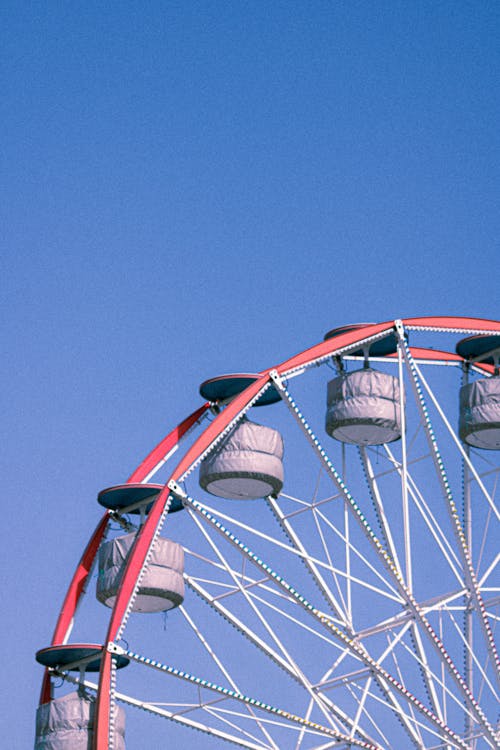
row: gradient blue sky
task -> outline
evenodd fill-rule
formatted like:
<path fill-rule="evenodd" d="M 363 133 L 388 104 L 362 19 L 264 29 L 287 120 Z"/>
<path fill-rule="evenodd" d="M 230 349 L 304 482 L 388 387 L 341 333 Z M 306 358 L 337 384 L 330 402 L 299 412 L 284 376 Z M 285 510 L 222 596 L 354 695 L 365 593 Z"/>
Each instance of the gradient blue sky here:
<path fill-rule="evenodd" d="M 12 750 L 30 747 L 41 672 L 32 654 L 49 641 L 63 592 L 78 556 L 100 514 L 94 499 L 99 489 L 124 480 L 151 446 L 199 403 L 199 382 L 221 372 L 257 370 L 275 363 L 313 343 L 336 324 L 442 313 L 498 318 L 500 4 L 492 2 L 279 2 L 6 2 L 0 16 L 2 95 L 1 303 L 4 350 L 1 367 L 4 513 L 2 641 L 12 643 L 1 679 L 12 692 L 11 711 L 2 732 Z"/>

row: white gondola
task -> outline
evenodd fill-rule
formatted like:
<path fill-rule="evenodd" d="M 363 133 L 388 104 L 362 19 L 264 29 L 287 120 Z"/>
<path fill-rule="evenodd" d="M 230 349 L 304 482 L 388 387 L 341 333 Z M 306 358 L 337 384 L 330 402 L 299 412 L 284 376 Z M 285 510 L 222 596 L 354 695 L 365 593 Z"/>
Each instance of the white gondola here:
<path fill-rule="evenodd" d="M 80 691 L 73 692 L 40 705 L 37 710 L 36 721 L 36 736 L 34 750 L 89 750 L 92 746 L 95 709 L 95 703 L 94 699 Z M 122 708 L 116 705 L 114 716 L 114 750 L 125 750 L 125 714 Z"/>
<path fill-rule="evenodd" d="M 199 480 L 200 486 L 211 494 L 224 498 L 243 499 L 254 499 L 266 497 L 271 494 L 278 495 L 282 488 L 284 479 L 283 464 L 283 441 L 279 432 L 269 427 L 258 424 L 244 418 L 220 444 L 201 462 Z"/>
<path fill-rule="evenodd" d="M 467 383 L 460 388 L 459 413 L 459 433 L 461 440 L 472 447 L 490 450 L 500 450 L 500 335 L 494 334 L 476 335 L 460 340 L 456 347 L 456 351 L 466 362 L 467 371 L 472 363 L 479 363 L 493 367 L 493 376 Z"/>
<path fill-rule="evenodd" d="M 156 542 L 151 554 L 151 558 L 143 574 L 133 606 L 133 611 L 149 613 L 169 610 L 182 604 L 184 597 L 184 551 L 179 544 L 171 540 L 160 537 Z M 99 570 L 96 594 L 98 600 L 109 607 L 113 606 L 118 592 L 128 556 L 135 539 L 135 532 L 112 539 L 101 546 L 99 552 Z"/>
<path fill-rule="evenodd" d="M 399 380 L 394 376 L 367 367 L 350 373 L 344 372 L 328 383 L 327 398 L 326 431 L 332 437 L 342 442 L 364 446 L 393 442 L 401 437 L 401 416 Z"/>
<path fill-rule="evenodd" d="M 492 377 L 478 380 L 464 385 L 460 390 L 460 403 L 459 432 L 461 440 L 473 447 L 491 450 L 500 450 L 500 377 Z"/>

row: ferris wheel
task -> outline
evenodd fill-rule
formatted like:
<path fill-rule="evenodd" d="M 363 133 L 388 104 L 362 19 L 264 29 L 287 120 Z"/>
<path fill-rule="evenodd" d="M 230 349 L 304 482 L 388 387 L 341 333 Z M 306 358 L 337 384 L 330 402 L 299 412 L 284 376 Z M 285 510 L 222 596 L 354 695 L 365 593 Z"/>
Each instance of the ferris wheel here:
<path fill-rule="evenodd" d="M 36 654 L 45 669 L 37 717 L 36 750 L 122 749 L 128 747 L 184 746 L 206 750 L 226 745 L 254 750 L 326 750 L 332 748 L 467 750 L 500 747 L 499 717 L 500 663 L 495 637 L 500 612 L 498 487 L 500 475 L 500 322 L 464 317 L 430 317 L 348 325 L 329 332 L 318 344 L 257 374 L 221 375 L 201 383 L 202 404 L 156 446 L 126 481 L 100 491 L 97 500 L 106 509 L 81 557 L 59 614 L 51 643 Z"/>

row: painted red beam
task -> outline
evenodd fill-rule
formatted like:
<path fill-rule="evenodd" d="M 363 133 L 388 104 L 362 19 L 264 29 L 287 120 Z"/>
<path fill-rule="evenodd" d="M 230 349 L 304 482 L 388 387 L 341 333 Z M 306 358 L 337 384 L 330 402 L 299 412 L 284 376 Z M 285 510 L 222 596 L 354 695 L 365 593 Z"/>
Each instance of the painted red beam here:
<path fill-rule="evenodd" d="M 412 326 L 439 328 L 448 328 L 456 330 L 464 330 L 491 331 L 500 332 L 500 321 L 478 318 L 447 316 L 439 316 L 437 317 L 428 317 L 406 318 L 402 321 L 405 326 L 414 327 Z"/>
<path fill-rule="evenodd" d="M 439 350 L 410 346 L 410 351 L 414 359 L 422 359 L 430 361 L 464 362 L 465 360 L 459 354 Z M 490 374 L 494 374 L 494 366 L 492 365 L 475 362 L 474 367 Z M 397 352 L 388 355 L 384 358 L 391 359 L 397 358 Z"/>
<path fill-rule="evenodd" d="M 105 533 L 110 515 L 107 510 L 98 524 L 87 545 L 79 562 L 71 581 L 61 608 L 52 639 L 51 645 L 58 645 L 65 642 L 79 603 L 86 586 L 96 556 L 103 537 Z M 146 457 L 128 479 L 126 483 L 140 483 L 147 476 L 169 451 L 173 449 L 187 432 L 203 415 L 209 407 L 208 402 L 196 410 L 168 434 Z M 40 699 L 40 704 L 50 702 L 50 676 L 46 668 L 43 678 Z"/>
<path fill-rule="evenodd" d="M 209 403 L 205 403 L 182 422 L 163 439 L 148 455 L 131 475 L 126 483 L 138 483 L 142 482 L 164 457 L 178 444 L 180 440 L 186 433 L 206 412 L 209 407 Z"/>
<path fill-rule="evenodd" d="M 304 366 L 317 359 L 327 356 L 333 352 L 381 332 L 394 327 L 394 320 L 378 324 L 374 324 L 339 335 L 321 342 L 287 360 L 276 368 L 279 374 Z M 404 326 L 427 328 L 447 328 L 458 331 L 465 330 L 491 331 L 500 332 L 500 322 L 475 318 L 469 318 L 445 316 L 435 317 L 407 318 L 402 320 Z"/>
<path fill-rule="evenodd" d="M 60 612 L 53 635 L 51 645 L 56 645 L 64 643 L 68 634 L 79 602 L 86 585 L 87 580 L 93 565 L 94 560 L 101 542 L 106 530 L 109 516 L 107 511 L 98 524 L 87 545 L 81 558 L 71 581 L 62 606 Z M 50 677 L 47 669 L 45 669 L 40 699 L 40 704 L 49 702 L 51 698 L 50 691 Z"/>

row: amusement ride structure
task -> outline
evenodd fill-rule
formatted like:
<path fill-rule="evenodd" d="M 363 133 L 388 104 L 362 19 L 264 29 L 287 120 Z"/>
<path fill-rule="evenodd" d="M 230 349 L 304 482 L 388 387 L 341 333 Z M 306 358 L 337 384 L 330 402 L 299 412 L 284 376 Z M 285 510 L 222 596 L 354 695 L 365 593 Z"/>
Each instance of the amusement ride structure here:
<path fill-rule="evenodd" d="M 465 750 L 500 747 L 499 718 L 500 662 L 494 635 L 500 615 L 498 484 L 500 476 L 500 322 L 466 317 L 429 317 L 350 325 L 330 331 L 323 340 L 282 363 L 255 374 L 224 375 L 205 381 L 199 389 L 204 402 L 160 442 L 125 482 L 99 491 L 98 503 L 106 509 L 80 558 L 58 617 L 52 642 L 35 655 L 45 668 L 37 717 L 35 750 L 121 750 L 136 716 L 167 718 L 157 724 L 166 744 L 174 731 L 194 748 L 241 747 L 250 750 L 326 750 L 330 748 Z M 143 745 L 153 746 L 145 728 Z"/>

